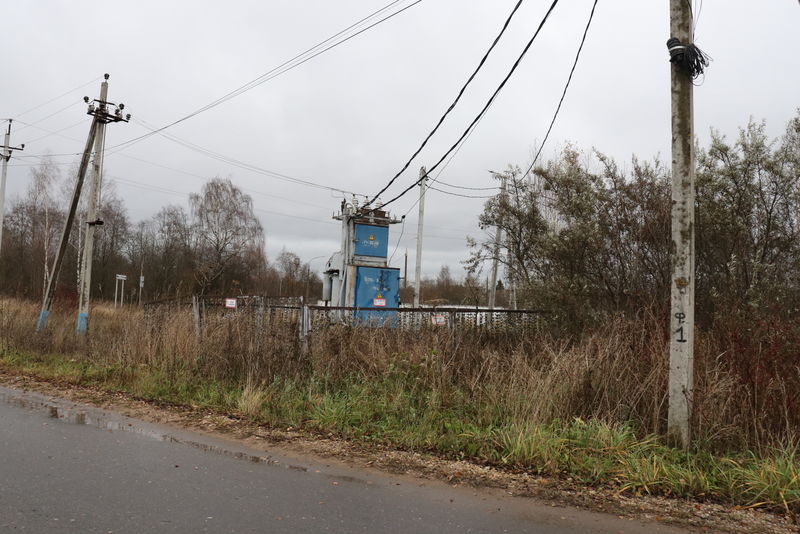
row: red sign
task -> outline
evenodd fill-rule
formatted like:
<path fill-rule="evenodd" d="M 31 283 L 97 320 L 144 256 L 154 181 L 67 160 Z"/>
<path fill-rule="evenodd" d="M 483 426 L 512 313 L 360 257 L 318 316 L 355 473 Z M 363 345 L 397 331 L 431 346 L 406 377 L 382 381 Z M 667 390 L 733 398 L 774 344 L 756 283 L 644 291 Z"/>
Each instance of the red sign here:
<path fill-rule="evenodd" d="M 373 306 L 378 307 L 385 307 L 387 303 L 386 299 L 384 298 L 377 298 L 373 299 Z"/>

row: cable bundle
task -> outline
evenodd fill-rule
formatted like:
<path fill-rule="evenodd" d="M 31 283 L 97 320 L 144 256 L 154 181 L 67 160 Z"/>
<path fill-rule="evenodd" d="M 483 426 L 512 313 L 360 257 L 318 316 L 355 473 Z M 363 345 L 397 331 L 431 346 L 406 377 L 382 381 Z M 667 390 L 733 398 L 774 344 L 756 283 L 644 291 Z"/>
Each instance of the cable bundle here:
<path fill-rule="evenodd" d="M 687 75 L 694 80 L 704 73 L 705 68 L 709 65 L 709 56 L 706 54 L 693 43 L 687 45 L 682 43 L 678 38 L 672 37 L 667 41 L 667 45 L 670 55 L 670 62 L 675 64 Z"/>

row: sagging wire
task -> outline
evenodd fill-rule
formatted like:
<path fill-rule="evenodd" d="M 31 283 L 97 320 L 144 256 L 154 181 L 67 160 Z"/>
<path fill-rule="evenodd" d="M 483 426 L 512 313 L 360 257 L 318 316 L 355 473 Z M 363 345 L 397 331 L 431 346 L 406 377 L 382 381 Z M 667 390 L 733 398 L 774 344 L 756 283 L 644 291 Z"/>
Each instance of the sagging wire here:
<path fill-rule="evenodd" d="M 399 245 L 403 237 L 405 227 L 405 223 L 406 215 L 402 215 L 401 219 L 402 223 L 401 226 L 401 231 L 393 251 L 387 263 L 389 265 L 391 265 L 392 260 L 399 247 Z"/>
<path fill-rule="evenodd" d="M 544 138 L 533 160 L 527 170 L 522 176 L 523 179 L 528 176 L 533 169 L 540 156 L 547 141 L 551 133 L 566 96 L 572 80 L 583 49 L 585 44 L 588 33 L 595 15 L 598 0 L 595 0 L 592 7 L 588 21 L 583 34 L 569 75 L 560 99 L 554 114 Z"/>

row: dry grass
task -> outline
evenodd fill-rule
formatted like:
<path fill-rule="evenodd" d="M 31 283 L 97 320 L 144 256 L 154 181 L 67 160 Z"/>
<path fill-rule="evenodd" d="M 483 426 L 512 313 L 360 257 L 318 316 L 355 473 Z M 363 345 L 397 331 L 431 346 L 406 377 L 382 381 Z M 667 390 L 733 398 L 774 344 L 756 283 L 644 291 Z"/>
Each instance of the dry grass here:
<path fill-rule="evenodd" d="M 797 449 L 800 435 L 800 368 L 797 359 L 800 327 L 770 322 L 739 337 L 737 327 L 712 333 L 699 332 L 696 340 L 695 447 L 688 456 L 663 446 L 658 437 L 665 432 L 668 361 L 662 322 L 651 316 L 639 319 L 611 318 L 605 327 L 575 340 L 558 339 L 543 331 L 526 334 L 428 328 L 413 332 L 387 328 L 373 329 L 338 326 L 313 331 L 306 351 L 299 341 L 297 320 L 275 311 L 262 315 L 218 312 L 208 314 L 198 335 L 190 309 L 163 309 L 148 311 L 94 307 L 89 337 L 75 337 L 73 311 L 54 310 L 46 333 L 33 334 L 38 307 L 33 303 L 0 299 L 0 361 L 41 374 L 131 391 L 140 396 L 226 409 L 267 424 L 310 427 L 357 439 L 376 440 L 416 450 L 432 450 L 449 455 L 517 466 L 549 475 L 570 475 L 591 484 L 611 484 L 622 491 L 647 492 L 727 500 L 742 505 L 767 505 L 791 514 L 800 511 L 800 480 Z"/>
<path fill-rule="evenodd" d="M 545 333 L 530 335 L 496 334 L 471 330 L 454 332 L 433 327 L 414 332 L 394 329 L 370 329 L 339 326 L 313 332 L 307 352 L 298 341 L 296 319 L 284 312 L 268 312 L 262 317 L 240 313 L 209 313 L 204 319 L 202 335 L 197 335 L 190 309 L 158 309 L 145 313 L 138 309 L 115 310 L 107 305 L 94 306 L 89 337 L 75 337 L 72 311 L 54 310 L 48 330 L 40 335 L 32 332 L 38 309 L 34 303 L 5 299 L 0 300 L 0 340 L 18 350 L 76 356 L 98 364 L 125 369 L 143 366 L 163 373 L 166 377 L 197 376 L 256 390 L 255 384 L 271 384 L 277 380 L 322 381 L 332 386 L 345 379 L 373 380 L 391 375 L 412 378 L 416 388 L 444 397 L 464 394 L 473 402 L 491 404 L 501 413 L 521 423 L 542 424 L 579 417 L 629 425 L 642 435 L 663 433 L 666 415 L 666 386 L 668 367 L 665 338 L 659 321 L 651 316 L 635 321 L 617 317 L 606 326 L 575 341 L 555 339 Z M 800 345 L 800 327 L 773 325 L 766 332 L 751 332 L 746 344 L 728 334 L 698 332 L 696 344 L 695 436 L 714 449 L 759 450 L 800 437 L 800 366 L 795 349 Z"/>

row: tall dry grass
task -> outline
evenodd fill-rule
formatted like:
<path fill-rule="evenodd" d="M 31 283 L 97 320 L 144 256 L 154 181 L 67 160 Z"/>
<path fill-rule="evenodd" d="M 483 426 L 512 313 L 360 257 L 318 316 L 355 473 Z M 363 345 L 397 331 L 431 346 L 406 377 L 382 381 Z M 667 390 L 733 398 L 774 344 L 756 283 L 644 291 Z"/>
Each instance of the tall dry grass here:
<path fill-rule="evenodd" d="M 74 310 L 54 309 L 46 333 L 33 333 L 38 307 L 33 303 L 3 298 L 0 302 L 0 338 L 2 349 L 66 355 L 101 365 L 124 369 L 145 368 L 157 370 L 167 377 L 217 381 L 241 387 L 247 394 L 239 401 L 244 412 L 253 412 L 265 401 L 258 388 L 287 379 L 299 384 L 314 382 L 332 390 L 345 381 L 379 381 L 395 377 L 412 393 L 444 403 L 466 402 L 480 407 L 484 416 L 533 425 L 583 418 L 628 425 L 641 435 L 665 432 L 668 362 L 666 337 L 660 319 L 646 314 L 636 320 L 620 317 L 609 319 L 605 326 L 576 339 L 559 339 L 547 333 L 546 327 L 535 333 L 494 333 L 472 329 L 454 330 L 430 327 L 417 331 L 383 328 L 373 329 L 338 326 L 312 331 L 306 351 L 299 341 L 297 319 L 277 309 L 263 314 L 216 312 L 205 315 L 201 334 L 196 331 L 191 310 L 178 308 L 116 310 L 103 304 L 93 307 L 89 336 L 74 336 Z M 697 332 L 694 425 L 697 438 L 709 449 L 764 450 L 774 444 L 792 442 L 800 436 L 800 365 L 796 349 L 800 344 L 800 326 L 770 323 L 741 335 L 738 325 L 712 332 Z"/>

